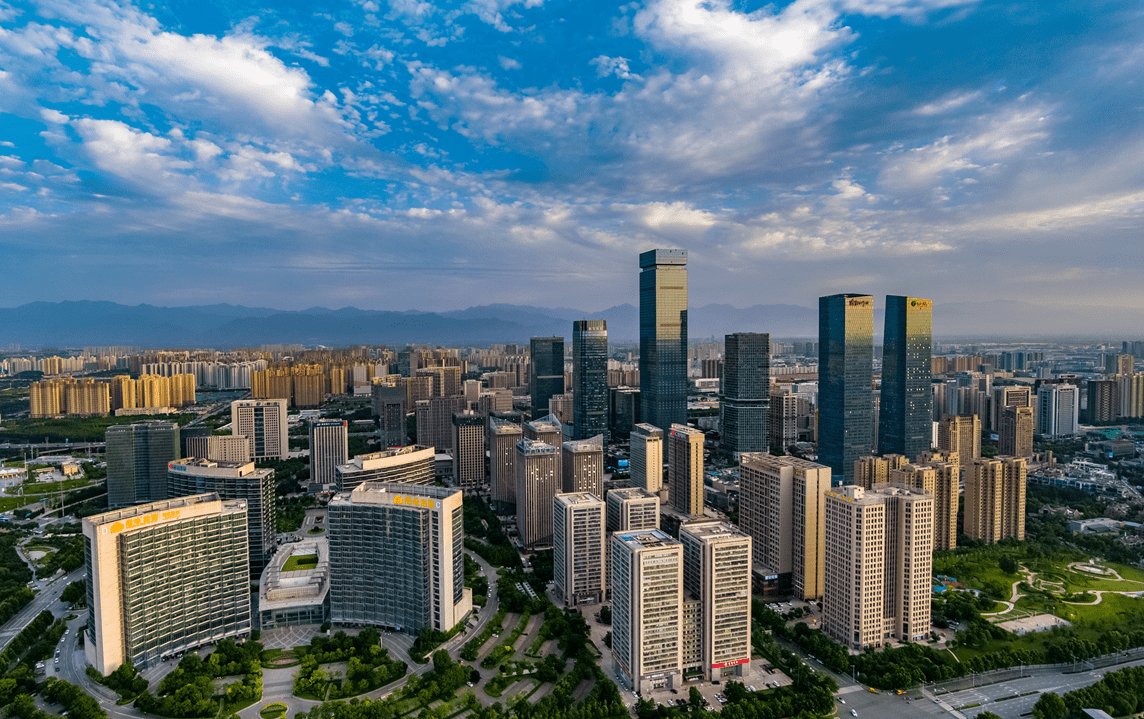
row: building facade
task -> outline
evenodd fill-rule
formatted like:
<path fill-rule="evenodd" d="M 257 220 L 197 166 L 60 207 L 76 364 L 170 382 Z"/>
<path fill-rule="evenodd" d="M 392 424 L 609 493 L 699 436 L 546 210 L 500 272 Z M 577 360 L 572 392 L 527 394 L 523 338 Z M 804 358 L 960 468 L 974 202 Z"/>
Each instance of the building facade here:
<path fill-rule="evenodd" d="M 719 681 L 729 677 L 742 677 L 750 675 L 751 639 L 751 538 L 727 522 L 710 520 L 684 524 L 680 530 L 680 541 L 683 548 L 685 593 L 698 601 L 698 625 L 697 637 L 702 678 L 711 681 Z"/>
<path fill-rule="evenodd" d="M 458 486 L 464 488 L 473 488 L 483 485 L 485 477 L 485 423 L 481 417 L 470 412 L 453 414 L 453 477 Z"/>
<path fill-rule="evenodd" d="M 1052 439 L 1078 434 L 1079 430 L 1079 389 L 1075 385 L 1065 384 L 1051 385 L 1047 384 L 1040 387 L 1037 394 L 1036 433 Z"/>
<path fill-rule="evenodd" d="M 217 461 L 246 463 L 252 460 L 250 439 L 240 435 L 227 435 L 209 436 L 185 437 L 186 450 L 182 454 L 186 456 L 208 459 Z M 186 435 L 186 430 L 180 429 L 181 435 Z"/>
<path fill-rule="evenodd" d="M 498 512 L 515 512 L 516 498 L 515 490 L 516 478 L 516 444 L 523 436 L 521 426 L 513 422 L 489 418 L 489 445 L 490 497 Z"/>
<path fill-rule="evenodd" d="M 378 417 L 382 436 L 383 448 L 401 447 L 407 445 L 407 415 L 409 406 L 405 378 L 398 375 L 392 375 L 380 378 L 375 378 L 371 385 L 372 412 Z"/>
<path fill-rule="evenodd" d="M 179 458 L 180 432 L 176 423 L 155 421 L 126 425 L 111 425 L 105 433 L 106 450 L 108 506 L 114 508 L 167 499 L 167 464 Z"/>
<path fill-rule="evenodd" d="M 346 420 L 335 419 L 309 421 L 310 480 L 309 484 L 311 492 L 332 491 L 336 488 L 336 468 L 348 462 L 348 428 Z"/>
<path fill-rule="evenodd" d="M 549 415 L 549 399 L 554 395 L 563 394 L 565 390 L 564 379 L 564 337 L 531 337 L 530 346 L 532 365 L 532 416 L 537 419 Z"/>
<path fill-rule="evenodd" d="M 886 303 L 878 437 L 878 454 L 897 453 L 913 458 L 931 447 L 932 432 L 931 349 L 932 321 L 932 304 L 931 300 L 902 296 L 887 296 Z"/>
<path fill-rule="evenodd" d="M 610 543 L 612 574 L 612 649 L 622 681 L 631 689 L 642 693 L 661 688 L 676 688 L 682 683 L 683 585 L 683 553 L 681 544 L 659 529 L 613 533 Z"/>
<path fill-rule="evenodd" d="M 736 333 L 726 335 L 723 371 L 720 390 L 721 439 L 723 452 L 733 456 L 742 452 L 769 452 L 769 436 L 768 429 L 770 397 L 770 335 L 765 333 Z"/>
<path fill-rule="evenodd" d="M 589 492 L 556 493 L 553 505 L 553 546 L 554 580 L 556 593 L 568 607 L 598 603 L 605 599 L 606 578 L 605 535 L 605 503 Z"/>
<path fill-rule="evenodd" d="M 248 437 L 251 441 L 252 456 L 255 460 L 268 459 L 285 459 L 289 453 L 287 410 L 288 399 L 268 399 L 254 400 L 235 400 L 231 405 L 232 434 Z"/>
<path fill-rule="evenodd" d="M 410 446 L 355 456 L 346 463 L 335 468 L 335 484 L 337 492 L 346 492 L 351 491 L 364 482 L 392 482 L 417 485 L 432 485 L 434 481 L 434 465 L 435 451 L 433 447 Z"/>
<path fill-rule="evenodd" d="M 998 436 L 998 452 L 1001 455 L 1031 458 L 1033 454 L 1033 445 L 1035 429 L 1035 421 L 1033 408 L 1028 406 L 1006 406 L 1001 411 Z"/>
<path fill-rule="evenodd" d="M 874 433 L 872 346 L 873 300 L 870 295 L 840 294 L 820 298 L 819 319 L 818 456 L 818 461 L 831 468 L 835 483 L 851 484 L 854 460 L 872 453 Z"/>
<path fill-rule="evenodd" d="M 658 496 L 639 487 L 615 489 L 608 491 L 606 498 L 607 524 L 607 532 L 642 530 L 640 529 L 659 529 L 660 500 Z"/>
<path fill-rule="evenodd" d="M 639 423 L 634 425 L 630 434 L 630 482 L 632 486 L 640 487 L 651 493 L 658 493 L 663 485 L 663 430 L 647 423 Z"/>
<path fill-rule="evenodd" d="M 561 468 L 562 476 L 562 492 L 587 492 L 599 497 L 603 497 L 603 481 L 605 473 L 603 435 L 599 435 L 585 440 L 564 442 L 562 446 Z"/>
<path fill-rule="evenodd" d="M 703 482 L 704 464 L 703 452 L 705 436 L 702 431 L 678 424 L 673 424 L 667 437 L 669 492 L 669 500 L 672 507 L 679 513 L 697 517 L 703 515 L 704 486 Z"/>
<path fill-rule="evenodd" d="M 1023 458 L 1000 456 L 990 459 L 976 459 L 965 468 L 964 516 L 964 532 L 968 537 L 992 543 L 1011 537 L 1022 541 L 1025 537 L 1025 502 L 1027 482 L 1027 461 Z"/>
<path fill-rule="evenodd" d="M 981 456 L 981 427 L 978 415 L 970 414 L 968 415 L 947 415 L 943 417 L 938 426 L 938 450 L 955 455 L 960 466 L 966 466 L 973 460 Z"/>
<path fill-rule="evenodd" d="M 582 320 L 573 322 L 573 345 L 572 349 L 573 367 L 574 438 L 582 440 L 599 435 L 607 436 L 609 429 L 609 393 L 607 381 L 608 340 L 606 320 Z"/>
<path fill-rule="evenodd" d="M 686 424 L 687 370 L 688 345 L 687 336 L 687 251 L 679 249 L 656 249 L 639 254 L 640 320 L 640 355 L 639 360 L 641 421 L 663 428 L 676 424 Z"/>
<path fill-rule="evenodd" d="M 525 438 L 517 441 L 515 497 L 516 503 L 517 526 L 521 542 L 528 549 L 552 546 L 552 510 L 554 498 L 560 485 L 558 461 L 560 450 L 556 447 L 540 441 Z"/>

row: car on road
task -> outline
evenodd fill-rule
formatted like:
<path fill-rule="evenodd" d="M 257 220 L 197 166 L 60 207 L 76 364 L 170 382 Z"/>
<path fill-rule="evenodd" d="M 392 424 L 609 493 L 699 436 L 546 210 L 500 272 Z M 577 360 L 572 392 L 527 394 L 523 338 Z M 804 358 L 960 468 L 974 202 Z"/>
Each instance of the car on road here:
<path fill-rule="evenodd" d="M 850 712 L 852 716 L 857 717 L 858 715 L 857 711 L 855 709 L 851 709 Z"/>

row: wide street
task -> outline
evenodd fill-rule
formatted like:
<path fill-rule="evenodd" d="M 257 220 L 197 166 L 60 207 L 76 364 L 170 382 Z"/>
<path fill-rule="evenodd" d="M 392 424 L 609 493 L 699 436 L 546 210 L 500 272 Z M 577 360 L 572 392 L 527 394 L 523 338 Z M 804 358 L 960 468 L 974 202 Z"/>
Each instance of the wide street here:
<path fill-rule="evenodd" d="M 0 629 L 0 650 L 7 646 L 39 613 L 46 609 L 51 609 L 58 617 L 65 608 L 58 600 L 65 588 L 72 582 L 81 580 L 84 576 L 84 569 L 78 569 L 69 574 L 58 576 L 48 580 L 39 580 L 34 583 L 33 589 L 40 589 L 33 600 Z"/>

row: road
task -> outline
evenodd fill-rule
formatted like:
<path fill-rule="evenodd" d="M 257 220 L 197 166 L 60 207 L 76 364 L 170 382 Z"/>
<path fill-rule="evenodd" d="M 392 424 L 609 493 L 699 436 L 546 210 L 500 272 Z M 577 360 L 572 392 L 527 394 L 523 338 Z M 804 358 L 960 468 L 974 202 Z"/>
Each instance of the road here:
<path fill-rule="evenodd" d="M 57 600 L 69 583 L 83 579 L 85 570 L 81 568 L 67 575 L 58 576 L 50 580 L 36 582 L 34 588 L 40 588 L 39 592 L 30 603 L 0 629 L 0 651 L 8 645 L 38 614 L 46 609 L 51 609 L 58 615 L 67 608 Z"/>

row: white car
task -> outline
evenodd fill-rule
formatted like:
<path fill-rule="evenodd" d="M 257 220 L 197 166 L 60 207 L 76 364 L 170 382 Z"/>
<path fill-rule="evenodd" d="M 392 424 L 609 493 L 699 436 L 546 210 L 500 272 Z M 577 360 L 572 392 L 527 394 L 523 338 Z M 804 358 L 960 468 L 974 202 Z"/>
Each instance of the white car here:
<path fill-rule="evenodd" d="M 850 712 L 852 716 L 857 717 L 858 715 L 857 711 L 855 709 L 851 709 Z"/>

